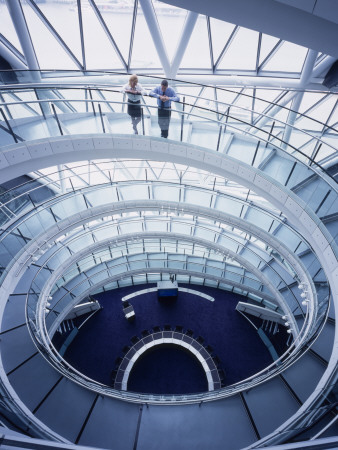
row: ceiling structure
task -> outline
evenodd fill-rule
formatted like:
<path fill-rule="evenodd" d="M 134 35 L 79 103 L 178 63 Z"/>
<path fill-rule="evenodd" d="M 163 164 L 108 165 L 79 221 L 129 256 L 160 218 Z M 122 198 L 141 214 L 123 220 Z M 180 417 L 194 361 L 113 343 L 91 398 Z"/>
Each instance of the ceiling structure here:
<path fill-rule="evenodd" d="M 243 75 L 253 78 L 253 84 L 262 76 L 267 87 L 281 77 L 287 83 L 293 80 L 295 85 L 302 79 L 303 86 L 313 80 L 316 84 L 335 59 L 336 46 L 333 38 L 337 33 L 337 25 L 328 20 L 326 12 L 324 18 L 275 1 L 246 1 L 208 2 L 207 7 L 205 2 L 174 1 L 170 2 L 181 7 L 171 6 L 156 0 L 124 0 L 119 3 L 90 0 L 56 2 L 52 1 L 40 2 L 29 0 L 21 4 L 34 52 L 28 51 L 28 43 L 15 10 L 20 6 L 16 1 L 1 2 L 0 9 L 2 20 L 0 30 L 0 54 L 10 57 L 13 68 L 50 69 L 119 70 L 123 72 L 163 73 L 168 77 L 177 78 L 186 74 Z M 304 65 L 309 48 L 316 52 L 305 80 Z M 311 19 L 320 23 L 312 23 L 308 39 L 302 39 L 306 33 L 300 25 Z M 317 28 L 321 30 L 323 44 L 315 32 Z M 324 34 L 332 31 L 331 39 Z M 117 9 L 119 14 L 112 14 L 113 8 Z M 264 23 L 270 30 L 264 31 Z M 310 36 L 318 44 L 313 45 Z M 175 36 L 171 31 L 175 26 Z M 321 11 L 317 5 L 315 11 Z M 291 27 L 290 20 L 295 20 Z M 332 41 L 332 48 L 327 47 Z"/>

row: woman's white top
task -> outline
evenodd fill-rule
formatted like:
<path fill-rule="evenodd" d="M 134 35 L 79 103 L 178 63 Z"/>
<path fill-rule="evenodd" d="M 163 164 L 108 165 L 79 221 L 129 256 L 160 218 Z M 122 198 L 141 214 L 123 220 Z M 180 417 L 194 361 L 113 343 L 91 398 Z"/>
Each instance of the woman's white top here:
<path fill-rule="evenodd" d="M 140 95 L 138 94 L 133 94 L 125 91 L 127 90 L 131 90 L 137 92 L 141 92 L 142 95 L 145 95 L 146 93 L 145 89 L 139 84 L 135 84 L 137 85 L 133 88 L 128 83 L 124 86 L 123 87 L 121 92 L 126 93 L 128 99 L 134 102 L 139 101 L 140 99 Z"/>

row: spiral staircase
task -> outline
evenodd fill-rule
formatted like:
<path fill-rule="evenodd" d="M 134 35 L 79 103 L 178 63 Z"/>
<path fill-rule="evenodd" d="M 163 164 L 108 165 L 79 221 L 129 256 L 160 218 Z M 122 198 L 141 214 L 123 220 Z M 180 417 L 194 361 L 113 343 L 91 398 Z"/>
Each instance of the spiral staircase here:
<path fill-rule="evenodd" d="M 278 119 L 244 108 L 230 108 L 226 103 L 187 95 L 178 80 L 173 80 L 182 98 L 172 114 L 168 141 L 158 137 L 157 112 L 152 99 L 143 97 L 143 114 L 138 137 L 133 134 L 117 74 L 104 74 L 99 80 L 86 77 L 86 88 L 80 86 L 80 77 L 63 85 L 48 81 L 43 86 L 25 73 L 18 75 L 21 84 L 2 85 L 0 173 L 4 192 L 0 193 L 1 211 L 1 416 L 4 445 L 34 448 L 71 448 L 75 445 L 117 449 L 260 448 L 281 444 L 283 448 L 335 448 L 337 444 L 337 345 L 335 311 L 338 300 L 337 230 L 338 226 L 336 128 L 330 127 L 328 140 L 311 129 L 318 130 L 318 121 L 281 107 L 293 120 Z M 116 391 L 77 372 L 58 353 L 51 342 L 54 333 L 73 308 L 94 292 L 167 279 L 175 273 L 178 282 L 210 286 L 239 293 L 250 308 L 277 312 L 290 335 L 288 351 L 263 371 L 234 385 L 202 394 L 169 396 Z M 312 151 L 299 151 L 299 141 L 307 142 Z M 158 80 L 149 78 L 142 83 L 155 84 Z"/>

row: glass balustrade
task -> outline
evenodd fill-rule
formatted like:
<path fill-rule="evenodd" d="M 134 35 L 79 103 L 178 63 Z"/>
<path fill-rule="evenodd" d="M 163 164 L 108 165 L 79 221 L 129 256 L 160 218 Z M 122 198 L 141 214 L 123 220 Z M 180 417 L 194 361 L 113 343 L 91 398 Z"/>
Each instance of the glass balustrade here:
<path fill-rule="evenodd" d="M 235 88 L 224 88 L 184 82 L 168 79 L 180 97 L 180 102 L 173 102 L 172 119 L 180 124 L 174 128 L 175 139 L 186 141 L 191 138 L 191 128 L 196 120 L 198 126 L 203 128 L 203 124 L 217 125 L 218 135 L 205 140 L 202 145 L 219 151 L 223 133 L 234 133 L 247 137 L 251 136 L 254 142 L 261 144 L 256 148 L 252 149 L 250 153 L 256 164 L 269 153 L 267 146 L 272 150 L 278 148 L 289 153 L 310 166 L 320 167 L 325 161 L 336 154 L 337 124 L 336 111 L 327 123 L 322 122 L 314 115 L 294 111 L 280 103 L 273 103 L 259 96 L 259 87 L 254 97 L 240 92 Z M 87 127 L 87 133 L 96 132 L 110 132 L 104 127 L 105 117 L 109 123 L 111 113 L 119 121 L 121 114 L 126 113 L 126 97 L 121 92 L 122 86 L 127 82 L 126 75 L 113 72 L 94 72 L 86 73 L 74 71 L 49 73 L 47 78 L 44 72 L 16 71 L 13 75 L 21 85 L 20 89 L 14 81 L 10 85 L 4 84 L 1 91 L 3 113 L 8 115 L 7 119 L 40 118 L 48 126 L 41 129 L 41 133 L 56 135 L 62 133 L 62 124 L 58 124 L 58 116 L 66 120 L 69 114 L 82 114 Z M 141 127 L 143 134 L 151 134 L 156 128 L 153 123 L 149 130 L 143 120 L 149 116 L 157 116 L 156 99 L 146 95 L 141 98 L 143 115 Z M 157 77 L 150 77 L 142 75 L 138 78 L 148 94 L 162 80 Z M 76 120 L 64 132 L 78 133 Z M 205 132 L 196 130 L 196 139 L 199 143 Z M 120 123 L 120 127 L 130 134 L 133 130 Z M 300 91 L 291 92 L 295 97 Z M 79 86 L 87 84 L 85 89 Z M 28 132 L 22 128 L 23 133 Z"/>
<path fill-rule="evenodd" d="M 174 214 L 188 214 L 190 209 L 194 213 L 194 202 L 199 209 L 199 215 L 207 218 L 211 211 L 201 211 L 203 195 L 204 193 L 204 204 L 207 209 L 213 196 L 215 200 L 213 210 L 223 212 L 229 201 L 235 203 L 235 198 L 215 191 L 172 183 L 138 182 L 129 182 L 108 184 L 81 189 L 53 197 L 20 218 L 19 222 L 7 229 L 0 239 L 0 248 L 2 249 L 3 261 L 9 264 L 11 260 L 26 244 L 30 240 L 53 225 L 71 215 L 80 213 L 94 207 L 101 207 L 112 201 L 118 202 L 118 195 L 122 198 L 127 198 L 126 194 L 131 187 L 140 194 L 138 200 L 149 201 L 149 189 L 152 190 L 154 201 L 159 193 L 158 201 L 162 201 L 162 213 L 167 215 Z M 267 232 L 274 233 L 279 225 L 278 232 L 291 250 L 305 251 L 309 248 L 302 238 L 285 223 L 282 217 L 275 215 L 270 211 L 265 211 L 252 204 L 248 204 L 242 200 L 238 200 L 239 207 L 230 209 L 233 216 L 240 218 L 243 213 L 243 208 L 246 207 L 246 217 L 253 225 L 258 225 Z M 161 197 L 161 192 L 165 189 L 171 189 L 171 200 L 179 200 L 180 196 L 185 201 L 165 204 Z M 183 220 L 175 222 L 172 229 L 173 232 L 185 232 L 185 228 L 190 230 L 191 224 L 186 224 Z M 222 235 L 226 230 L 220 236 L 220 244 L 229 246 L 235 249 L 236 245 L 231 244 L 231 240 Z M 129 231 L 134 233 L 140 230 L 140 225 L 135 227 L 136 222 Z M 151 209 L 151 204 L 142 206 L 143 210 Z M 219 232 L 216 226 L 212 233 Z M 77 247 L 73 246 L 72 251 L 77 251 Z M 123 209 L 129 206 L 123 203 Z M 78 232 L 84 232 L 81 227 Z M 242 231 L 244 241 L 246 236 Z M 131 204 L 131 212 L 134 209 Z M 214 234 L 210 237 L 214 240 Z"/>
<path fill-rule="evenodd" d="M 277 125 L 271 128 L 266 139 L 256 133 L 259 123 L 263 130 L 269 117 L 260 111 L 258 123 L 253 127 L 253 115 L 258 113 L 238 105 L 231 105 L 232 108 L 247 111 L 251 117 L 250 121 L 227 116 L 227 123 L 224 122 L 224 115 L 219 118 L 221 107 L 225 107 L 227 103 L 200 97 L 194 97 L 194 102 L 187 103 L 188 96 L 181 94 L 182 103 L 173 104 L 171 127 L 173 131 L 173 139 L 181 142 L 196 143 L 206 148 L 226 153 L 230 156 L 252 165 L 295 192 L 299 194 L 300 199 L 320 217 L 325 218 L 337 213 L 337 191 L 330 170 L 325 170 L 331 159 L 336 157 L 335 128 L 300 113 L 292 123 L 285 121 L 280 124 L 281 129 L 277 132 Z M 22 121 L 22 131 L 29 134 L 22 139 L 29 139 L 80 133 L 85 129 L 87 133 L 98 133 L 107 132 L 131 134 L 133 130 L 126 111 L 127 104 L 120 90 L 121 85 L 110 87 L 120 81 L 120 74 L 96 73 L 95 79 L 106 77 L 110 82 L 99 88 L 95 86 L 88 88 L 54 86 L 44 89 L 39 85 L 33 89 L 28 87 L 22 91 L 22 100 L 18 101 L 21 90 L 3 93 L 3 105 L 12 118 L 4 124 L 2 131 L 18 142 L 14 124 Z M 139 127 L 141 133 L 159 137 L 159 128 L 157 124 L 157 106 L 154 98 L 144 96 L 142 106 L 144 112 Z M 316 149 L 306 153 L 301 150 L 302 145 L 292 145 L 279 137 L 286 135 L 290 137 L 289 129 L 314 143 Z M 145 85 L 153 86 L 155 79 L 143 77 Z M 42 124 L 42 136 L 34 135 L 36 129 Z M 307 127 L 299 128 L 294 123 L 305 121 Z M 308 182 L 316 175 L 316 189 Z M 263 104 L 271 108 L 279 106 L 262 100 Z M 291 109 L 279 107 L 289 115 L 295 114 Z M 180 84 L 189 91 L 190 83 Z M 317 130 L 319 126 L 324 130 L 319 136 Z M 11 135 L 10 120 L 14 120 L 12 131 Z M 232 90 L 217 88 L 217 92 Z M 3 216 L 11 214 L 4 209 Z M 4 120 L 7 112 L 2 108 Z M 283 156 L 286 152 L 293 160 Z M 36 100 L 29 100 L 30 96 L 35 96 Z M 327 139 L 326 133 L 330 133 L 330 140 Z M 200 105 L 208 103 L 208 108 Z M 17 204 L 13 205 L 13 209 L 18 208 Z M 179 86 L 179 80 L 174 82 Z M 243 122 L 246 128 L 243 132 Z M 26 114 L 30 114 L 30 121 Z"/>
<path fill-rule="evenodd" d="M 37 298 L 35 289 L 39 289 L 39 288 L 44 285 L 45 279 L 45 275 L 42 275 L 42 279 L 40 287 L 39 283 L 35 286 L 34 291 L 29 294 L 29 299 L 28 304 L 30 305 L 29 308 L 29 316 L 34 322 L 34 312 L 33 312 L 36 305 Z M 71 296 L 67 294 L 68 295 L 63 297 L 63 301 L 65 301 L 65 304 L 69 303 L 70 299 L 71 301 Z M 123 274 L 127 270 L 126 263 L 125 261 L 122 265 L 121 273 L 122 272 Z M 80 291 L 76 292 L 77 295 L 81 293 L 81 289 Z M 60 311 L 64 308 L 60 307 L 59 309 Z M 31 301 L 31 295 L 32 293 L 32 304 Z M 259 377 L 258 381 L 262 381 Z M 262 375 L 263 379 L 266 377 Z M 50 312 L 48 312 L 48 315 L 50 315 Z M 256 380 L 255 378 L 255 382 L 257 382 L 257 378 Z M 70 370 L 68 369 L 70 368 L 66 369 L 64 370 Z M 57 355 L 54 356 L 57 358 Z M 65 366 L 67 366 L 64 362 Z M 269 370 L 269 374 L 270 376 L 270 372 Z M 38 334 L 40 331 L 39 329 Z M 49 345 L 51 345 L 50 342 Z"/>
<path fill-rule="evenodd" d="M 1 224 L 4 230 L 0 238 L 0 250 L 4 269 L 0 280 L 4 279 L 14 260 L 23 254 L 25 245 L 41 233 L 64 219 L 94 207 L 103 207 L 107 202 L 156 201 L 162 202 L 163 208 L 155 207 L 163 217 L 149 217 L 143 212 L 140 218 L 118 219 L 123 234 L 140 232 L 140 223 L 147 224 L 150 233 L 165 232 L 169 222 L 173 232 L 184 234 L 194 225 L 194 238 L 204 238 L 243 257 L 254 267 L 264 266 L 274 285 L 282 284 L 282 294 L 293 307 L 293 311 L 305 315 L 305 320 L 299 336 L 292 345 L 288 354 L 282 356 L 278 362 L 246 381 L 219 392 L 198 396 L 152 397 L 153 401 L 162 402 L 178 401 L 185 402 L 230 395 L 261 382 L 295 362 L 323 325 L 328 311 L 330 293 L 328 289 L 317 293 L 318 301 L 317 315 L 307 329 L 308 306 L 301 304 L 290 283 L 298 278 L 289 261 L 273 253 L 273 244 L 256 239 L 247 241 L 247 232 L 224 229 L 203 222 L 209 215 L 198 210 L 199 221 L 191 219 L 196 208 L 219 211 L 230 210 L 234 218 L 243 219 L 282 241 L 293 252 L 300 255 L 306 252 L 314 256 L 312 264 L 321 267 L 309 244 L 292 228 L 278 211 L 253 192 L 231 183 L 222 189 L 222 178 L 189 168 L 170 168 L 166 184 L 158 181 L 163 174 L 154 161 L 141 169 L 132 182 L 121 181 L 131 173 L 129 164 L 111 170 L 108 162 L 91 163 L 55 170 L 0 194 Z M 218 88 L 168 80 L 180 97 L 180 102 L 173 103 L 169 133 L 169 138 L 175 141 L 196 145 L 231 156 L 254 167 L 294 192 L 319 218 L 314 222 L 323 231 L 326 218 L 336 214 L 338 203 L 334 175 L 329 168 L 336 156 L 337 131 L 334 120 L 324 123 L 306 114 L 296 112 L 280 104 L 242 94 L 235 89 Z M 14 73 L 12 79 L 0 88 L 1 137 L 3 146 L 30 140 L 70 135 L 110 133 L 129 136 L 133 130 L 127 111 L 127 99 L 120 89 L 126 82 L 125 75 L 106 72 L 92 72 L 83 77 L 81 72 L 68 72 L 63 81 L 52 79 L 61 73 L 35 73 L 23 71 Z M 36 275 L 27 296 L 27 316 L 31 332 L 37 345 L 61 372 L 99 392 L 135 401 L 144 401 L 146 396 L 129 393 L 118 393 L 87 379 L 68 366 L 41 334 L 42 329 L 36 322 L 40 306 L 39 295 L 49 277 L 47 269 L 36 269 Z M 207 275 L 222 278 L 218 285 L 225 286 L 240 279 L 244 289 L 257 289 L 260 283 L 252 273 L 243 279 L 233 263 L 226 269 L 226 255 L 213 253 L 211 262 L 199 255 L 200 261 L 172 259 L 161 249 L 159 257 L 148 268 L 156 268 L 157 263 L 164 269 L 191 270 L 198 279 L 198 272 L 210 270 Z M 138 127 L 139 134 L 161 139 L 157 121 L 158 111 L 155 99 L 146 95 L 141 97 L 142 115 Z M 77 252 L 89 244 L 89 233 L 94 232 L 102 240 L 108 237 L 107 228 L 90 225 L 91 231 L 76 239 L 76 234 L 84 231 L 81 223 L 78 230 L 72 230 L 74 240 L 66 245 Z M 58 245 L 56 234 L 55 249 L 43 249 L 50 267 L 57 267 L 69 258 L 69 250 Z M 85 282 L 76 279 L 74 267 L 70 266 L 63 283 L 70 286 L 74 281 L 73 293 L 81 296 Z M 119 261 L 116 257 L 114 276 L 118 277 L 130 267 L 139 268 L 142 260 Z M 92 263 L 84 258 L 80 262 L 83 272 L 92 270 L 91 277 L 101 283 L 105 279 L 100 266 L 95 272 Z M 161 82 L 159 78 L 141 76 L 138 81 L 149 91 Z M 49 322 L 54 306 L 62 309 L 72 300 L 70 295 L 61 298 L 44 317 Z M 91 173 L 100 176 L 100 181 L 87 178 L 86 171 L 90 165 Z M 56 280 L 53 295 L 64 285 Z M 128 244 L 128 251 L 132 248 L 139 252 L 138 244 Z M 316 182 L 316 189 L 306 189 L 311 182 Z M 26 263 L 30 268 L 33 256 L 29 255 Z M 236 105 L 228 99 L 238 96 Z M 215 95 L 213 100 L 209 96 L 210 88 Z M 271 260 L 281 269 L 279 274 Z M 152 205 L 138 208 L 145 211 Z M 135 207 L 126 213 L 135 213 Z M 153 245 L 151 252 L 158 251 Z M 25 84 L 16 87 L 16 82 Z M 189 258 L 196 257 L 193 251 Z"/>

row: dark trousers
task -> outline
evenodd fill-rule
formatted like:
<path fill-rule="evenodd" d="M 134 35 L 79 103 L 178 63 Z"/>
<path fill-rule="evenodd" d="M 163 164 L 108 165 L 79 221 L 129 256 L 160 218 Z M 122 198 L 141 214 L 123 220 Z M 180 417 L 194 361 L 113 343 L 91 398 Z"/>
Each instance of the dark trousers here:
<path fill-rule="evenodd" d="M 141 120 L 141 108 L 140 103 L 142 102 L 138 101 L 134 102 L 130 100 L 128 100 L 128 114 L 131 118 L 132 122 L 132 125 L 135 131 L 138 124 Z"/>
<path fill-rule="evenodd" d="M 171 109 L 169 108 L 159 108 L 158 111 L 158 123 L 161 130 L 161 137 L 166 138 L 168 137 L 169 123 L 170 125 Z"/>

